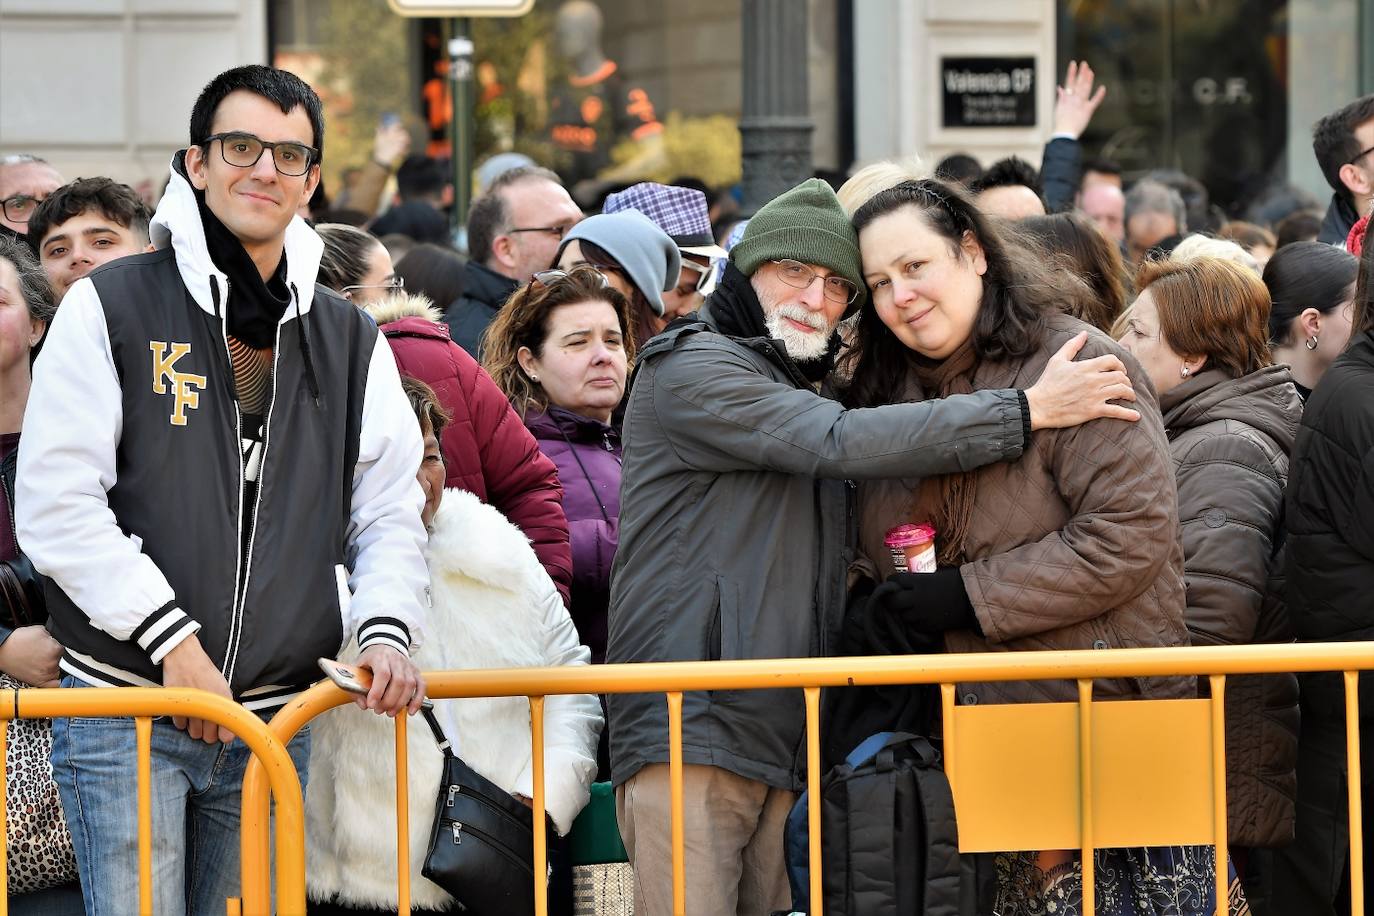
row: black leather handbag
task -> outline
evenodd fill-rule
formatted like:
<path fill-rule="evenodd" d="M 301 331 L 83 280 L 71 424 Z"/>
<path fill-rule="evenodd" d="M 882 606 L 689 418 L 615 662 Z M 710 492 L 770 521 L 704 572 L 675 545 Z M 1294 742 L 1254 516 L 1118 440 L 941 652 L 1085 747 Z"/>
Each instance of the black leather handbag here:
<path fill-rule="evenodd" d="M 464 912 L 478 916 L 534 916 L 533 811 L 471 768 L 454 754 L 431 709 L 421 710 L 445 758 L 435 813 L 422 874 L 454 897 Z M 554 836 L 552 822 L 546 821 L 546 836 Z"/>

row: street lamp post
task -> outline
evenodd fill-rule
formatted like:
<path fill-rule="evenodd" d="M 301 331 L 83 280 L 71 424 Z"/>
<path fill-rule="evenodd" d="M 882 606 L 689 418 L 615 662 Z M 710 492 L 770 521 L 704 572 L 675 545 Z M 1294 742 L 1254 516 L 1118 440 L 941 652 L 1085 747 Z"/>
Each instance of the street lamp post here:
<path fill-rule="evenodd" d="M 740 122 L 743 165 L 743 212 L 750 215 L 774 197 L 813 175 L 811 148 L 813 125 L 810 113 L 808 78 L 809 53 L 807 0 L 742 0 L 743 57 L 743 115 Z"/>

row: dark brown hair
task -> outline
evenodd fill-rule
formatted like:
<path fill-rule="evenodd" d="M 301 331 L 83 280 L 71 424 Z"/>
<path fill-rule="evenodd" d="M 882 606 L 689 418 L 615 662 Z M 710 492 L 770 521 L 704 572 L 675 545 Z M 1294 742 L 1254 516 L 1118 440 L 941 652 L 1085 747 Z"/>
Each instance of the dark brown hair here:
<path fill-rule="evenodd" d="M 551 315 L 558 307 L 590 301 L 607 301 L 616 312 L 623 339 L 628 364 L 633 362 L 635 342 L 630 332 L 629 303 L 619 291 L 606 284 L 604 276 L 593 267 L 580 266 L 548 284 L 536 280 L 517 289 L 501 308 L 487 329 L 482 340 L 483 366 L 523 418 L 530 409 L 542 411 L 548 408 L 547 396 L 541 386 L 530 378 L 520 366 L 518 355 L 521 348 L 526 346 L 533 354 L 540 355 L 547 337 Z"/>
<path fill-rule="evenodd" d="M 931 229 L 946 239 L 955 257 L 964 258 L 961 243 L 967 232 L 982 248 L 987 264 L 980 307 L 973 331 L 973 348 L 977 360 L 1004 360 L 1028 356 L 1038 348 L 1045 331 L 1045 315 L 1065 304 L 1072 310 L 1087 290 L 1078 279 L 1054 272 L 1041 260 L 1039 248 L 1009 225 L 994 226 L 960 190 L 939 180 L 907 181 L 875 195 L 854 213 L 853 222 L 858 233 L 880 217 L 910 207 Z M 842 398 L 848 406 L 875 406 L 892 402 L 907 375 L 909 351 L 882 322 L 874 307 L 860 310 L 854 341 L 844 361 L 852 380 Z"/>
<path fill-rule="evenodd" d="M 1176 353 L 1185 356 L 1207 356 L 1209 366 L 1221 368 L 1233 377 L 1241 377 L 1273 364 L 1268 341 L 1268 324 L 1271 302 L 1268 289 L 1254 271 L 1235 262 L 1217 258 L 1201 257 L 1181 262 L 1169 260 L 1144 262 L 1136 276 L 1138 295 L 1149 291 L 1158 311 L 1161 336 Z"/>
<path fill-rule="evenodd" d="M 401 380 L 402 387 L 408 398 L 422 429 L 428 425 L 438 440 L 444 429 L 453 418 L 444 408 L 432 388 L 422 381 L 412 377 L 402 375 Z"/>
<path fill-rule="evenodd" d="M 1057 213 L 1048 215 L 1027 217 L 1018 222 L 1020 228 L 1040 241 L 1045 249 L 1047 258 L 1075 274 L 1087 284 L 1092 294 L 1079 300 L 1076 308 L 1067 312 L 1107 333 L 1127 303 L 1126 270 L 1119 248 L 1104 236 L 1091 220 L 1078 213 Z"/>

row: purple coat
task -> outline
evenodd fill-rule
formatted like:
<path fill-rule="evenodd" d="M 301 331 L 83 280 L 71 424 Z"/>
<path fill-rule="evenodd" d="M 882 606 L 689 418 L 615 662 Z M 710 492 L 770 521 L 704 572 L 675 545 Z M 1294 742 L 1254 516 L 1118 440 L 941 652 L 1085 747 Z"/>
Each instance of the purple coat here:
<path fill-rule="evenodd" d="M 563 491 L 563 506 L 570 530 L 573 571 L 571 615 L 580 637 L 591 651 L 593 665 L 605 659 L 611 566 L 617 549 L 622 447 L 618 428 L 553 406 L 547 413 L 530 414 L 524 421 L 544 454 L 555 462 Z"/>

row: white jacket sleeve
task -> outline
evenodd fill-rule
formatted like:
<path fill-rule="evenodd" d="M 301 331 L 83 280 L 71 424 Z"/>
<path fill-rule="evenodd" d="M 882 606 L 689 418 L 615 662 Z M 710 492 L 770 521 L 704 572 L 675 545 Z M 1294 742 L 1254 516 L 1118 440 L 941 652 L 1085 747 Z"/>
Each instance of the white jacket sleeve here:
<path fill-rule="evenodd" d="M 35 367 L 18 458 L 15 517 L 19 541 L 37 569 L 54 580 L 96 628 L 120 640 L 135 640 L 157 664 L 171 649 L 200 628 L 176 606 L 175 593 L 159 569 L 122 530 L 108 504 L 108 492 L 117 480 L 116 454 L 122 431 L 122 390 L 110 350 L 103 308 L 91 280 L 82 279 L 70 288 L 52 324 Z"/>
<path fill-rule="evenodd" d="M 596 775 L 598 742 L 604 723 L 600 701 L 594 694 L 548 696 L 544 706 L 544 741 L 545 806 L 560 835 L 566 835 L 590 798 L 590 786 Z M 546 594 L 539 595 L 546 627 L 545 667 L 590 665 L 590 650 L 580 643 L 573 623 L 555 588 L 545 574 Z M 533 798 L 533 761 L 518 776 L 515 792 Z"/>
<path fill-rule="evenodd" d="M 351 513 L 347 533 L 347 556 L 352 597 L 344 624 L 345 633 L 355 635 L 361 651 L 378 642 L 390 645 L 407 654 L 422 643 L 428 573 L 424 557 L 426 534 L 421 520 L 424 498 L 417 476 L 424 451 L 419 424 L 401 385 L 391 349 L 379 332 L 371 361 L 364 397 L 358 458 L 353 480 Z"/>

